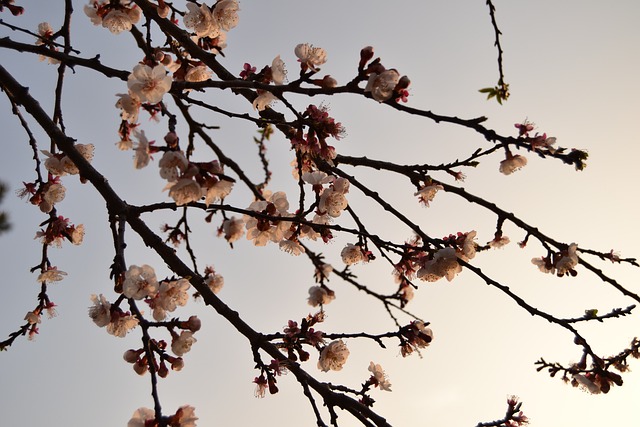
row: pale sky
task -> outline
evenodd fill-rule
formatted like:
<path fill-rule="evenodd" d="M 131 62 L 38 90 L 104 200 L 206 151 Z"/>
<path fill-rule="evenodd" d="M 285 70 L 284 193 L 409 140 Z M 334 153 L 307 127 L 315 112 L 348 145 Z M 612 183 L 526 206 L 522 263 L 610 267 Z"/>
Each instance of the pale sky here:
<path fill-rule="evenodd" d="M 640 180 L 637 122 L 640 111 L 640 3 L 630 0 L 606 4 L 594 1 L 495 1 L 504 51 L 504 69 L 513 96 L 501 107 L 477 91 L 497 81 L 496 49 L 487 8 L 483 0 L 381 2 L 293 1 L 252 2 L 242 0 L 239 25 L 229 32 L 223 65 L 238 74 L 246 61 L 260 69 L 280 54 L 293 77 L 297 72 L 293 48 L 304 41 L 326 49 L 329 57 L 320 74 L 330 74 L 343 84 L 354 76 L 361 48 L 370 44 L 386 66 L 412 78 L 408 106 L 466 118 L 488 116 L 487 125 L 503 135 L 516 135 L 514 124 L 529 119 L 561 145 L 589 150 L 588 168 L 580 173 L 552 158 L 544 161 L 526 153 L 529 165 L 509 177 L 497 172 L 501 154 L 486 158 L 476 170 L 466 170 L 465 189 L 498 204 L 559 241 L 605 252 L 613 249 L 628 257 L 638 256 L 636 183 Z M 374 409 L 395 426 L 472 426 L 504 416 L 507 395 L 519 395 L 533 427 L 632 425 L 637 418 L 640 361 L 631 360 L 631 373 L 623 375 L 625 385 L 593 397 L 535 370 L 535 360 L 575 363 L 581 354 L 568 332 L 528 313 L 466 270 L 452 282 L 421 283 L 408 309 L 430 322 L 436 339 L 421 357 L 401 358 L 394 340 L 384 350 L 369 342 L 347 341 L 352 355 L 341 372 L 320 373 L 314 359 L 303 366 L 320 380 L 358 388 L 368 377 L 369 360 L 384 366 L 394 392 L 373 391 Z M 136 330 L 121 340 L 96 327 L 86 315 L 92 293 L 116 300 L 107 272 L 114 253 L 103 202 L 90 186 L 65 176 L 67 195 L 57 210 L 88 229 L 83 246 L 49 250 L 52 262 L 69 275 L 64 281 L 50 286 L 49 295 L 59 307 L 55 319 L 44 319 L 34 342 L 22 338 L 0 356 L 0 410 L 5 425 L 61 425 L 124 426 L 138 407 L 153 407 L 148 376 L 139 377 L 121 357 L 125 350 L 141 346 Z M 160 381 L 160 396 L 166 415 L 186 403 L 195 406 L 200 425 L 316 425 L 311 409 L 293 375 L 279 380 L 280 393 L 260 399 L 253 398 L 254 365 L 248 344 L 221 317 L 192 302 L 175 313 L 180 316 L 198 315 L 204 323 L 192 351 L 185 356 L 185 369 Z M 194 243 L 200 251 L 199 266 L 213 264 L 226 281 L 220 296 L 255 328 L 265 333 L 280 332 L 288 319 L 299 320 L 313 310 L 305 301 L 314 273 L 306 259 L 290 257 L 272 245 L 259 249 L 243 238 L 232 252 L 216 234 L 217 224 L 194 225 L 203 215 L 193 212 Z M 288 99 L 301 110 L 311 102 L 328 104 L 331 115 L 346 126 L 348 136 L 336 144 L 338 153 L 404 163 L 437 163 L 463 157 L 489 144 L 472 131 L 400 114 L 372 100 L 348 95 L 309 99 L 292 95 Z M 6 151 L 0 158 L 0 179 L 11 187 L 0 208 L 8 211 L 14 228 L 0 238 L 5 279 L 0 286 L 0 340 L 16 329 L 35 304 L 39 287 L 29 269 L 40 262 L 40 247 L 33 237 L 46 216 L 12 194 L 23 182 L 34 180 L 32 153 L 3 93 L 0 117 Z M 127 91 L 125 82 L 105 79 L 90 70 L 79 68 L 67 74 L 64 116 L 69 136 L 97 147 L 93 163 L 125 200 L 136 205 L 168 199 L 155 162 L 144 170 L 134 171 L 130 153 L 115 149 L 119 119 L 115 94 Z M 524 250 L 516 246 L 525 234 L 509 224 L 504 230 L 513 242 L 503 250 L 480 253 L 473 262 L 538 308 L 563 317 L 580 317 L 586 309 L 598 308 L 602 313 L 634 303 L 580 267 L 577 278 L 543 276 L 529 261 L 545 251 L 533 242 Z M 475 229 L 482 244 L 493 237 L 495 218 L 449 194 L 440 194 L 428 209 L 419 205 L 408 182 L 351 169 L 360 174 L 376 189 L 436 237 Z M 321 328 L 327 332 L 383 332 L 394 328 L 380 306 L 335 278 L 330 283 L 338 298 L 326 307 L 328 318 Z M 73 45 L 88 59 L 99 53 L 104 64 L 130 71 L 141 57 L 128 33 L 115 36 L 100 27 L 93 27 L 82 11 L 83 2 L 74 2 Z M 36 96 L 50 112 L 57 69 L 31 55 L 22 55 L 0 49 L 0 63 Z M 606 357 L 623 349 L 640 330 L 637 316 L 584 325 L 582 330 L 598 354 Z M 206 119 L 223 127 L 213 135 L 232 157 L 254 152 L 254 126 L 209 114 Z M 39 22 L 49 21 L 55 29 L 62 23 L 62 2 L 15 1 L 27 10 L 18 19 L 4 12 L 0 19 L 35 30 Z M 267 148 L 274 174 L 270 190 L 296 191 L 289 164 L 293 157 L 287 140 L 276 134 Z M 352 268 L 364 284 L 385 294 L 396 290 L 389 265 L 380 260 Z M 160 261 L 129 231 L 127 263 L 153 265 L 161 278 L 169 273 Z M 381 235 L 401 241 L 411 236 L 407 229 L 390 222 L 380 210 L 371 210 L 366 222 Z M 637 294 L 640 270 L 587 259 Z M 254 111 L 227 91 L 206 96 L 210 102 L 238 112 Z M 327 247 L 314 247 L 327 255 L 327 262 L 342 267 L 339 251 L 349 238 L 339 238 Z M 167 128 L 141 117 L 148 139 L 161 139 Z M 0 26 L 0 36 L 31 43 L 33 38 Z M 245 208 L 251 201 L 240 191 L 228 201 Z M 259 162 L 248 157 L 246 171 L 259 177 Z M 354 208 L 369 206 L 353 191 L 348 198 Z M 49 140 L 34 126 L 40 149 L 48 149 Z M 342 427 L 359 425 L 345 413 L 338 418 Z M 149 219 L 153 229 L 178 217 Z"/>

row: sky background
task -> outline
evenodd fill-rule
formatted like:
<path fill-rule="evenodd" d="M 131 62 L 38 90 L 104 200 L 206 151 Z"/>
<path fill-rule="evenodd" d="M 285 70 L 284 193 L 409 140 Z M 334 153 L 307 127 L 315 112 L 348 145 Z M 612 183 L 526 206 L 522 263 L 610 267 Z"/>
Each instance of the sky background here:
<path fill-rule="evenodd" d="M 224 67 L 238 74 L 246 61 L 260 69 L 280 54 L 293 78 L 297 73 L 293 48 L 304 41 L 327 49 L 328 61 L 321 69 L 343 83 L 353 78 L 362 46 L 372 45 L 385 65 L 411 77 L 409 106 L 466 118 L 488 116 L 487 125 L 504 135 L 515 135 L 514 124 L 527 118 L 563 146 L 589 150 L 588 168 L 579 173 L 555 160 L 543 161 L 527 154 L 529 165 L 509 177 L 497 172 L 501 154 L 485 159 L 476 170 L 467 171 L 465 189 L 494 202 L 558 240 L 606 252 L 613 248 L 624 256 L 638 256 L 637 197 L 639 144 L 637 126 L 640 109 L 640 3 L 633 1 L 496 1 L 497 18 L 503 34 L 504 70 L 513 95 L 505 105 L 485 101 L 478 89 L 494 85 L 498 78 L 494 34 L 484 0 L 382 2 L 292 1 L 245 2 L 241 2 L 240 25 L 229 32 Z M 393 393 L 373 390 L 374 408 L 396 426 L 471 426 L 503 416 L 508 394 L 520 395 L 533 426 L 597 426 L 635 423 L 640 377 L 634 372 L 623 376 L 625 384 L 606 395 L 591 396 L 534 370 L 539 357 L 567 364 L 581 355 L 567 332 L 525 312 L 502 294 L 465 270 L 452 282 L 422 283 L 408 308 L 431 324 L 436 339 L 422 355 L 402 359 L 393 340 L 385 351 L 372 343 L 348 341 L 351 357 L 341 372 L 319 373 L 311 361 L 303 367 L 321 380 L 357 387 L 368 378 L 369 360 L 383 365 L 393 385 Z M 21 339 L 0 356 L 0 410 L 6 425 L 125 425 L 137 407 L 152 407 L 148 376 L 138 377 L 121 357 L 125 350 L 141 346 L 136 331 L 121 340 L 96 327 L 86 315 L 93 292 L 115 299 L 107 274 L 113 255 L 104 203 L 90 187 L 66 176 L 67 195 L 57 212 L 87 227 L 84 245 L 50 250 L 52 263 L 70 274 L 64 281 L 50 286 L 49 295 L 58 306 L 58 317 L 44 321 L 34 342 Z M 246 341 L 215 314 L 192 302 L 175 314 L 186 317 L 197 312 L 204 323 L 197 342 L 185 358 L 185 369 L 160 382 L 161 402 L 167 415 L 186 403 L 195 406 L 200 425 L 315 425 L 312 412 L 292 374 L 279 380 L 281 393 L 261 399 L 253 398 L 253 361 Z M 307 260 L 282 253 L 274 246 L 255 248 L 243 238 L 231 252 L 215 232 L 218 223 L 195 226 L 194 243 L 199 250 L 199 266 L 214 265 L 226 282 L 219 296 L 260 332 L 279 332 L 289 319 L 299 320 L 312 310 L 305 301 L 313 273 Z M 405 163 L 437 163 L 464 157 L 487 143 L 472 131 L 401 114 L 371 100 L 347 95 L 310 100 L 328 105 L 332 116 L 345 125 L 349 136 L 335 145 L 339 153 Z M 39 263 L 41 247 L 32 238 L 46 216 L 12 194 L 23 182 L 34 180 L 32 153 L 4 95 L 0 100 L 4 155 L 0 156 L 0 179 L 11 187 L 0 208 L 9 212 L 13 229 L 0 237 L 4 278 L 0 285 L 0 335 L 12 333 L 35 304 L 39 287 L 29 269 Z M 166 199 L 156 162 L 140 172 L 133 169 L 131 153 L 116 150 L 118 118 L 115 94 L 127 91 L 125 82 L 105 79 L 88 69 L 66 74 L 64 116 L 69 136 L 96 146 L 94 165 L 126 201 L 137 205 Z M 580 317 L 586 309 L 597 308 L 604 312 L 633 303 L 580 268 L 577 279 L 561 279 L 540 274 L 529 259 L 545 254 L 533 241 L 525 250 L 515 245 L 525 235 L 508 224 L 503 232 L 514 242 L 502 250 L 478 254 L 473 262 L 536 306 L 562 317 Z M 429 209 L 419 206 L 407 181 L 351 169 L 435 237 L 476 229 L 481 244 L 493 238 L 495 218 L 449 194 L 440 193 Z M 328 317 L 321 330 L 380 333 L 394 328 L 380 306 L 334 278 L 330 283 L 338 298 L 326 307 Z M 89 59 L 99 53 L 104 64 L 128 71 L 141 59 L 129 34 L 114 36 L 101 27 L 93 27 L 82 11 L 83 2 L 74 2 L 73 46 Z M 33 56 L 0 50 L 0 61 L 51 112 L 56 69 Z M 247 173 L 259 180 L 259 164 L 253 156 L 255 127 L 208 113 L 202 117 L 222 127 L 213 135 L 230 156 L 245 159 Z M 640 320 L 635 316 L 582 327 L 597 353 L 606 357 L 623 349 L 639 331 Z M 17 1 L 27 12 L 17 19 L 4 12 L 1 19 L 36 31 L 37 23 L 48 21 L 57 29 L 63 21 L 62 2 Z M 267 148 L 275 176 L 269 189 L 294 191 L 289 143 L 276 134 Z M 367 223 L 382 236 L 402 241 L 411 234 L 352 190 L 347 199 L 355 209 L 368 209 Z M 395 291 L 390 266 L 380 260 L 353 268 L 363 283 L 382 293 Z M 159 278 L 169 274 L 165 266 L 130 232 L 128 236 L 127 263 L 154 265 Z M 249 104 L 227 92 L 204 94 L 202 99 L 236 112 L 252 112 Z M 597 264 L 637 294 L 638 268 Z M 340 238 L 323 250 L 329 263 L 341 267 L 339 251 L 350 239 Z M 161 139 L 167 128 L 140 117 L 149 139 Z M 228 201 L 243 207 L 251 203 L 246 192 L 235 190 Z M 158 215 L 147 218 L 153 229 L 178 217 Z M 34 39 L 2 28 L 1 35 L 28 42 Z M 292 94 L 288 99 L 302 110 L 310 101 Z M 33 126 L 41 149 L 47 149 L 49 141 Z M 344 413 L 339 425 L 358 425 Z M 631 370 L 638 370 L 640 362 L 632 361 Z M 193 212 L 194 227 L 201 214 Z"/>

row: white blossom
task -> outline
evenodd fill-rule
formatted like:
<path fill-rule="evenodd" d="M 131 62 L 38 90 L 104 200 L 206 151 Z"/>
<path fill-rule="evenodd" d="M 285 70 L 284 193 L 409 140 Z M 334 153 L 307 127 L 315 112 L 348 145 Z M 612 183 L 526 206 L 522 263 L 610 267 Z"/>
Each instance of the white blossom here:
<path fill-rule="evenodd" d="M 50 267 L 49 269 L 40 273 L 37 279 L 38 282 L 41 283 L 48 282 L 46 283 L 57 282 L 63 280 L 67 273 L 63 271 L 59 270 L 55 267 Z"/>
<path fill-rule="evenodd" d="M 562 276 L 567 273 L 578 265 L 579 259 L 577 255 L 577 244 L 573 243 L 567 249 L 566 253 L 567 254 L 563 253 L 561 258 L 557 261 L 555 266 L 556 270 L 558 276 Z"/>
<path fill-rule="evenodd" d="M 254 110 L 261 111 L 265 110 L 268 107 L 274 102 L 279 99 L 269 91 L 259 91 L 259 93 L 252 103 Z"/>
<path fill-rule="evenodd" d="M 319 286 L 311 286 L 308 291 L 309 295 L 308 300 L 308 304 L 314 307 L 316 307 L 320 305 L 324 305 L 328 304 L 335 299 L 335 293 L 328 291 L 325 287 Z"/>
<path fill-rule="evenodd" d="M 184 80 L 188 82 L 199 82 L 208 80 L 212 77 L 212 73 L 207 67 L 203 65 L 198 65 L 200 66 L 190 67 L 185 75 Z"/>
<path fill-rule="evenodd" d="M 226 180 L 220 179 L 205 189 L 205 204 L 207 207 L 212 203 L 216 201 L 220 201 L 225 198 L 229 195 L 233 188 L 234 183 L 230 181 Z"/>
<path fill-rule="evenodd" d="M 370 92 L 374 99 L 379 102 L 383 102 L 389 100 L 393 95 L 393 91 L 401 78 L 399 74 L 396 70 L 393 69 L 387 70 L 379 74 L 371 74 L 364 90 L 366 92 Z"/>
<path fill-rule="evenodd" d="M 506 159 L 500 162 L 499 171 L 505 175 L 509 175 L 527 165 L 527 161 L 526 157 L 517 154 L 515 155 L 508 155 Z"/>
<path fill-rule="evenodd" d="M 244 231 L 244 220 L 235 218 L 233 215 L 231 218 L 224 221 L 223 223 L 222 230 L 225 238 L 230 244 L 237 240 L 243 235 Z"/>
<path fill-rule="evenodd" d="M 391 384 L 388 379 L 386 374 L 380 365 L 373 362 L 370 362 L 368 369 L 371 372 L 373 377 L 374 377 L 378 387 L 382 390 L 387 391 L 391 391 Z"/>
<path fill-rule="evenodd" d="M 224 285 L 224 276 L 214 273 L 208 273 L 204 278 L 205 283 L 211 290 L 215 294 L 220 292 Z"/>
<path fill-rule="evenodd" d="M 154 296 L 158 290 L 159 285 L 154 270 L 151 266 L 145 264 L 141 266 L 131 265 L 125 273 L 125 278 L 123 284 L 123 294 L 128 298 L 132 298 L 138 300 Z"/>
<path fill-rule="evenodd" d="M 106 327 L 107 332 L 112 335 L 122 338 L 125 337 L 128 332 L 139 324 L 138 318 L 128 313 L 117 312 L 112 315 L 110 323 Z"/>
<path fill-rule="evenodd" d="M 132 417 L 128 422 L 127 427 L 145 427 L 148 425 L 146 421 L 155 420 L 155 414 L 154 410 L 143 407 L 137 409 L 134 413 Z"/>
<path fill-rule="evenodd" d="M 346 265 L 351 265 L 365 260 L 365 257 L 361 247 L 357 245 L 352 244 L 348 244 L 341 250 L 341 257 L 343 261 Z"/>
<path fill-rule="evenodd" d="M 138 141 L 137 145 L 135 146 L 134 161 L 134 167 L 137 169 L 141 169 L 145 167 L 149 164 L 151 157 L 151 149 L 150 151 L 151 142 L 148 141 L 143 130 L 138 131 L 136 130 L 134 134 Z"/>
<path fill-rule="evenodd" d="M 177 181 L 168 183 L 165 189 L 169 189 L 169 196 L 173 198 L 177 206 L 181 206 L 201 199 L 203 195 L 203 191 L 200 185 L 194 179 L 182 177 Z"/>
<path fill-rule="evenodd" d="M 273 59 L 271 67 L 271 74 L 272 80 L 275 85 L 283 85 L 286 78 L 287 73 L 284 62 L 280 57 L 280 54 Z"/>
<path fill-rule="evenodd" d="M 217 22 L 214 18 L 208 6 L 204 3 L 200 6 L 189 1 L 186 5 L 188 10 L 183 19 L 184 24 L 186 28 L 193 29 L 197 37 L 201 38 L 205 37 L 216 38 L 220 33 L 220 28 Z"/>
<path fill-rule="evenodd" d="M 114 34 L 119 34 L 125 31 L 130 31 L 133 25 L 140 21 L 141 15 L 140 9 L 135 4 L 133 8 L 119 8 L 110 10 L 102 19 L 102 26 Z"/>
<path fill-rule="evenodd" d="M 92 294 L 90 299 L 93 301 L 93 305 L 89 309 L 89 316 L 97 326 L 104 327 L 108 325 L 111 321 L 111 314 L 110 310 L 111 304 L 102 294 L 98 295 Z"/>
<path fill-rule="evenodd" d="M 419 269 L 416 275 L 419 279 L 430 282 L 436 281 L 445 276 L 449 282 L 463 269 L 457 261 L 458 258 L 455 249 L 448 247 L 441 249 L 434 255 L 433 259 L 427 261 L 423 267 Z"/>
<path fill-rule="evenodd" d="M 237 0 L 220 0 L 215 6 L 212 14 L 214 19 L 222 30 L 229 31 L 237 25 L 239 18 L 237 13 L 239 10 L 239 6 Z"/>
<path fill-rule="evenodd" d="M 193 332 L 189 331 L 181 331 L 180 336 L 176 337 L 172 340 L 171 349 L 174 354 L 179 357 L 182 357 L 185 353 L 189 352 L 192 346 L 197 340 L 193 336 Z"/>
<path fill-rule="evenodd" d="M 298 44 L 293 51 L 298 58 L 301 64 L 305 65 L 314 71 L 317 71 L 319 66 L 324 64 L 327 59 L 327 53 L 323 48 L 315 47 L 312 45 L 306 43 L 302 44 Z"/>
<path fill-rule="evenodd" d="M 159 168 L 160 166 L 160 176 L 170 182 L 174 182 L 177 181 L 180 174 L 185 172 L 189 163 L 182 151 L 166 151 L 158 163 Z"/>
<path fill-rule="evenodd" d="M 163 321 L 166 317 L 168 312 L 173 312 L 179 306 L 184 306 L 188 301 L 189 296 L 187 292 L 190 286 L 189 280 L 183 278 L 182 279 L 170 281 L 163 281 L 160 285 L 157 295 L 151 300 L 150 305 L 153 310 L 153 316 L 156 321 Z"/>
<path fill-rule="evenodd" d="M 163 65 L 156 65 L 153 68 L 147 65 L 139 64 L 134 67 L 133 72 L 129 75 L 127 83 L 129 90 L 143 102 L 154 104 L 161 102 L 164 95 L 170 90 L 172 82 L 171 77 L 167 75 L 166 70 Z"/>
<path fill-rule="evenodd" d="M 328 372 L 329 370 L 340 371 L 346 362 L 350 353 L 345 343 L 341 339 L 330 343 L 322 349 L 318 363 L 318 368 L 324 372 Z"/>
<path fill-rule="evenodd" d="M 128 94 L 115 94 L 119 97 L 115 106 L 121 109 L 121 118 L 127 121 L 132 124 L 135 124 L 138 120 L 139 113 L 141 102 L 138 96 L 131 92 L 126 93 Z"/>
<path fill-rule="evenodd" d="M 421 203 L 428 207 L 429 207 L 429 202 L 433 201 L 437 192 L 444 189 L 443 185 L 437 184 L 431 184 L 423 187 L 413 195 L 418 196 Z"/>

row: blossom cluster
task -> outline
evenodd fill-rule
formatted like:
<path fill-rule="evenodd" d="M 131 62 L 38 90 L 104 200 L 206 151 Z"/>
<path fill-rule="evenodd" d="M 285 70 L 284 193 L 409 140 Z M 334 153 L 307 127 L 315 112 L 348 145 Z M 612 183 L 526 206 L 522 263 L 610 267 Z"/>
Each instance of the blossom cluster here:
<path fill-rule="evenodd" d="M 309 167 L 303 167 L 303 171 L 312 171 L 315 157 L 330 163 L 336 156 L 335 148 L 327 143 L 327 139 L 331 137 L 339 141 L 345 134 L 345 130 L 341 123 L 329 116 L 327 106 L 322 106 L 318 107 L 314 105 L 309 105 L 303 114 L 304 122 L 308 127 L 308 131 L 305 134 L 302 127 L 297 130 L 290 139 L 293 148 L 301 154 L 306 163 L 309 163 Z"/>
<path fill-rule="evenodd" d="M 118 0 L 114 1 L 108 0 L 100 1 L 96 0 L 92 0 L 89 4 L 84 6 L 84 11 L 94 25 L 101 25 L 109 30 L 112 34 L 119 34 L 125 31 L 130 31 L 133 25 L 140 21 L 142 13 L 138 6 L 129 0 Z"/>
<path fill-rule="evenodd" d="M 555 274 L 559 277 L 566 275 L 574 276 L 578 275 L 574 268 L 579 264 L 579 259 L 577 255 L 577 251 L 578 247 L 576 243 L 572 243 L 565 249 L 559 252 L 543 257 L 534 258 L 530 261 L 539 268 L 540 272 L 546 273 Z"/>
<path fill-rule="evenodd" d="M 409 94 L 407 90 L 410 84 L 410 79 L 406 76 L 401 76 L 399 72 L 395 69 L 386 69 L 380 61 L 380 58 L 371 61 L 374 55 L 373 49 L 370 45 L 361 50 L 360 57 L 359 70 L 362 75 L 368 78 L 364 92 L 369 93 L 373 99 L 381 103 L 392 99 L 396 102 L 407 102 Z"/>
<path fill-rule="evenodd" d="M 169 419 L 163 420 L 162 425 L 168 425 L 174 427 L 195 427 L 198 419 L 195 415 L 195 408 L 188 405 L 184 405 L 179 408 L 174 415 L 167 417 Z M 161 424 L 156 417 L 155 411 L 145 407 L 141 407 L 136 410 L 126 426 L 129 427 L 142 427 L 157 426 Z"/>
<path fill-rule="evenodd" d="M 555 137 L 547 137 L 547 133 L 531 135 L 530 133 L 535 129 L 535 124 L 526 120 L 521 123 L 517 123 L 514 125 L 518 130 L 518 138 L 524 140 L 530 144 L 530 151 L 538 152 L 542 155 L 549 154 L 554 154 L 557 150 L 554 146 L 556 139 Z M 508 147 L 505 147 L 505 159 L 500 162 L 499 171 L 505 175 L 510 175 L 527 165 L 527 158 L 519 154 L 512 154 Z"/>

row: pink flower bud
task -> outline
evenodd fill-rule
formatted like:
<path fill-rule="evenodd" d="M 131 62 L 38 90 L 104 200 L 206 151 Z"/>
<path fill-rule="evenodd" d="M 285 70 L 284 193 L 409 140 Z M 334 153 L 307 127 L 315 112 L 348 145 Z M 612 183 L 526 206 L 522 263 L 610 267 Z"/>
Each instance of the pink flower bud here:
<path fill-rule="evenodd" d="M 160 18 L 167 18 L 168 14 L 169 16 L 170 8 L 165 5 L 164 6 L 158 7 L 157 12 Z"/>
<path fill-rule="evenodd" d="M 187 323 L 186 328 L 193 332 L 197 332 L 201 327 L 201 321 L 196 315 L 190 317 L 186 323 Z"/>
<path fill-rule="evenodd" d="M 372 59 L 374 55 L 374 51 L 372 46 L 368 46 L 364 48 L 363 48 L 360 53 L 360 59 L 359 68 L 362 69 L 367 62 Z"/>
<path fill-rule="evenodd" d="M 162 378 L 166 378 L 168 375 L 169 371 L 163 359 L 163 362 L 162 360 L 158 369 L 158 375 Z"/>
<path fill-rule="evenodd" d="M 172 370 L 177 371 L 178 371 L 182 370 L 184 366 L 184 362 L 182 358 L 178 357 L 176 358 L 172 358 L 172 360 L 170 360 Z"/>
<path fill-rule="evenodd" d="M 147 372 L 148 368 L 146 361 L 142 360 L 138 360 L 133 364 L 133 368 L 136 373 L 141 376 L 145 374 Z"/>
<path fill-rule="evenodd" d="M 137 350 L 129 349 L 123 354 L 123 358 L 127 363 L 131 363 L 132 364 L 137 362 L 140 354 L 141 354 L 141 350 Z"/>

